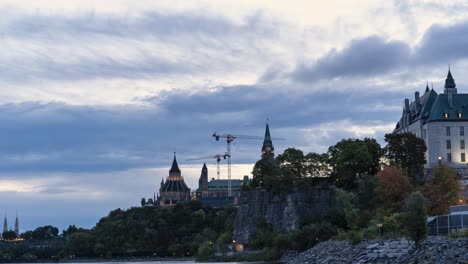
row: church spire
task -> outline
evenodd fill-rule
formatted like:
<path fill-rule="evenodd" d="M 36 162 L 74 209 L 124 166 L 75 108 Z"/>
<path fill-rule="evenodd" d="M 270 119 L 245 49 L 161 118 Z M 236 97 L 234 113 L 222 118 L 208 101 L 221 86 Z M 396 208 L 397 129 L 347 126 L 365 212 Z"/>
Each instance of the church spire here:
<path fill-rule="evenodd" d="M 174 156 L 173 161 L 171 168 L 169 172 L 169 176 L 181 176 L 181 172 L 178 166 L 178 164 L 176 158 L 176 152 L 174 152 Z"/>
<path fill-rule="evenodd" d="M 428 82 L 427 80 L 425 93 L 429 92 L 430 90 L 429 89 Z"/>
<path fill-rule="evenodd" d="M 18 238 L 20 234 L 19 227 L 19 223 L 18 212 L 16 212 L 15 226 L 15 230 L 14 230 L 17 236 Z"/>
<path fill-rule="evenodd" d="M 4 233 L 8 231 L 8 225 L 7 220 L 6 209 L 5 211 L 5 215 L 4 219 L 3 232 Z"/>
<path fill-rule="evenodd" d="M 264 140 L 262 148 L 262 158 L 269 158 L 274 159 L 274 146 L 273 146 L 269 128 L 269 121 L 267 117 L 265 132 Z"/>

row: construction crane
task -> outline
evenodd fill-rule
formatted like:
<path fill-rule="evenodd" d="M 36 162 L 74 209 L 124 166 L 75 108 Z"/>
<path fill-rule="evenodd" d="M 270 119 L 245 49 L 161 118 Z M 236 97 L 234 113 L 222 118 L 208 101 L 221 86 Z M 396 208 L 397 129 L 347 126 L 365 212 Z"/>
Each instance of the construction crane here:
<path fill-rule="evenodd" d="M 212 138 L 213 136 L 217 142 L 221 138 L 226 138 L 227 146 L 227 153 L 226 151 L 228 162 L 228 196 L 230 197 L 232 196 L 231 187 L 231 144 L 234 140 L 235 139 L 258 139 L 262 140 L 263 138 L 264 137 L 253 136 L 241 135 L 223 134 L 219 134 L 215 131 L 212 136 Z"/>
<path fill-rule="evenodd" d="M 217 178 L 219 181 L 220 177 L 220 163 L 223 158 L 224 160 L 229 156 L 226 152 L 225 154 L 219 154 L 207 156 L 196 158 L 188 159 L 187 161 L 201 160 L 212 159 L 212 158 L 216 159 L 217 165 Z"/>

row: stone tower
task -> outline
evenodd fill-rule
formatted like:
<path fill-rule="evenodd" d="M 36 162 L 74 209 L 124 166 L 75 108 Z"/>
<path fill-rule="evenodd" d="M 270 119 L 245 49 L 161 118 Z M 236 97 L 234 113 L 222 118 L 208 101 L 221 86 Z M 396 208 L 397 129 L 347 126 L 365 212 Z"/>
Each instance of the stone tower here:
<path fill-rule="evenodd" d="M 274 147 L 272 143 L 272 140 L 270 135 L 269 124 L 268 119 L 266 123 L 266 124 L 264 140 L 262 148 L 262 159 L 266 159 L 273 160 L 274 158 Z"/>

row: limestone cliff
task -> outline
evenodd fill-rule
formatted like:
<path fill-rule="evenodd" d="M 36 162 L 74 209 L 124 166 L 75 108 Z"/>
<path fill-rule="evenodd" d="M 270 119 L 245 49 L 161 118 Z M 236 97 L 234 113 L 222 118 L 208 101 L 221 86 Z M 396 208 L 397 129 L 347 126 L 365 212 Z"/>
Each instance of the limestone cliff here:
<path fill-rule="evenodd" d="M 272 225 L 275 230 L 279 230 L 291 231 L 299 228 L 300 220 L 303 217 L 323 216 L 327 213 L 328 209 L 335 206 L 336 202 L 335 191 L 334 187 L 317 187 L 306 190 L 297 190 L 285 193 L 275 193 L 264 190 L 246 192 L 242 192 L 238 200 L 236 207 L 236 217 L 234 225 L 233 238 L 236 242 L 246 244 L 249 238 L 253 233 L 258 222 L 263 218 Z"/>

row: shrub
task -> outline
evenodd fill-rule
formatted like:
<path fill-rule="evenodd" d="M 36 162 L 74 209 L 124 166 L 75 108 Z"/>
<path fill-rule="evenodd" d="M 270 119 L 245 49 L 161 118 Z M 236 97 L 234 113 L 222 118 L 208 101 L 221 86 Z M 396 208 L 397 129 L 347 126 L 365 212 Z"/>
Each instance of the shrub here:
<path fill-rule="evenodd" d="M 457 229 L 452 231 L 450 235 L 451 238 L 468 238 L 468 228 L 463 228 L 461 229 Z"/>
<path fill-rule="evenodd" d="M 206 261 L 210 259 L 213 255 L 214 252 L 213 247 L 211 242 L 206 241 L 198 248 L 197 257 L 197 261 Z"/>
<path fill-rule="evenodd" d="M 405 233 L 414 241 L 417 247 L 421 241 L 427 237 L 428 229 L 426 219 L 427 217 L 425 203 L 423 195 L 419 192 L 413 192 L 410 196 L 407 202 L 403 216 L 403 220 L 402 222 L 405 229 Z"/>

